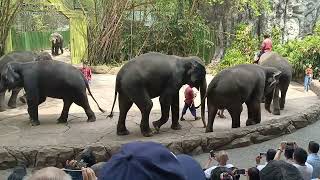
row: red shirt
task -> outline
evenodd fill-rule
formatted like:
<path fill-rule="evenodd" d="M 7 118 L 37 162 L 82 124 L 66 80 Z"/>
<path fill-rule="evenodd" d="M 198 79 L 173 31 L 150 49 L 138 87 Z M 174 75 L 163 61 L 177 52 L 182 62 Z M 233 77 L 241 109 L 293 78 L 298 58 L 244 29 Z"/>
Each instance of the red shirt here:
<path fill-rule="evenodd" d="M 189 105 L 191 105 L 193 103 L 194 95 L 193 89 L 189 86 L 185 89 L 184 95 L 185 93 L 185 103 Z"/>
<path fill-rule="evenodd" d="M 83 74 L 85 78 L 89 81 L 91 80 L 91 77 L 92 73 L 90 68 L 88 67 L 84 67 L 79 70 L 83 73 Z"/>
<path fill-rule="evenodd" d="M 272 50 L 272 42 L 270 38 L 267 38 L 262 42 L 261 49 L 263 52 L 268 52 Z"/>

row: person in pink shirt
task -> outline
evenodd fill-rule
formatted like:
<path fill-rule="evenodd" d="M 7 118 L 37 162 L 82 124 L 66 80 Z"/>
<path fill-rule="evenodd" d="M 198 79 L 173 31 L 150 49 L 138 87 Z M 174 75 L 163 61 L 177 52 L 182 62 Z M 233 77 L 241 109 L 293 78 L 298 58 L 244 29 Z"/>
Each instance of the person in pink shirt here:
<path fill-rule="evenodd" d="M 90 84 L 92 77 L 91 78 L 92 74 L 90 67 L 88 67 L 86 63 L 83 63 L 83 67 L 79 70 L 81 71 L 88 82 Z"/>
<path fill-rule="evenodd" d="M 188 108 L 189 108 L 190 112 L 191 112 L 195 119 L 196 120 L 200 119 L 200 118 L 196 116 L 196 109 L 194 105 L 194 99 L 196 96 L 196 95 L 193 90 L 191 85 L 187 85 L 189 86 L 185 89 L 184 95 L 185 93 L 185 102 L 184 100 L 185 104 L 184 107 L 182 111 L 182 115 L 180 119 L 182 121 L 184 121 L 185 120 L 183 116 L 185 115 Z"/>
<path fill-rule="evenodd" d="M 262 42 L 260 52 L 256 61 L 253 62 L 257 64 L 258 64 L 259 60 L 262 55 L 263 54 L 267 52 L 271 52 L 272 50 L 272 41 L 269 34 L 265 34 L 264 37 L 264 41 Z"/>

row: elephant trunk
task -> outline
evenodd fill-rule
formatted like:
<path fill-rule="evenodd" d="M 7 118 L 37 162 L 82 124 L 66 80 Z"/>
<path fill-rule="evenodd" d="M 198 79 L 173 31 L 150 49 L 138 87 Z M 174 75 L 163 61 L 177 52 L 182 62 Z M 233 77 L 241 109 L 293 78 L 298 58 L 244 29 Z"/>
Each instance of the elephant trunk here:
<path fill-rule="evenodd" d="M 205 114 L 205 100 L 206 96 L 207 86 L 206 78 L 205 77 L 200 86 L 201 105 L 201 116 L 204 127 L 206 127 Z"/>

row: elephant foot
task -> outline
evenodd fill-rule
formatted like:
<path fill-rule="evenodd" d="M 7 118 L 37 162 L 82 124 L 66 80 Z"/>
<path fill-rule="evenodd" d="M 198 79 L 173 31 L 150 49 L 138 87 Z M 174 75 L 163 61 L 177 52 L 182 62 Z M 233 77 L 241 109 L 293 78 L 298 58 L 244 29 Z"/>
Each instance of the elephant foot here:
<path fill-rule="evenodd" d="M 127 129 L 126 127 L 119 127 L 118 125 L 117 130 L 117 135 L 122 136 L 127 135 L 131 134 L 130 133 Z"/>
<path fill-rule="evenodd" d="M 248 119 L 246 122 L 246 126 L 249 126 L 257 124 L 256 122 L 251 119 Z"/>
<path fill-rule="evenodd" d="M 0 112 L 2 112 L 6 111 L 6 108 L 2 106 L 1 108 L 0 106 Z"/>
<path fill-rule="evenodd" d="M 181 130 L 182 126 L 178 123 L 174 124 L 172 124 L 171 127 L 171 129 L 176 130 Z"/>
<path fill-rule="evenodd" d="M 61 118 L 61 117 L 57 119 L 57 122 L 58 124 L 63 123 L 67 123 L 67 118 Z"/>
<path fill-rule="evenodd" d="M 280 110 L 284 110 L 284 105 L 280 105 Z"/>
<path fill-rule="evenodd" d="M 147 129 L 149 130 L 142 130 L 141 132 L 144 137 L 150 137 L 154 135 L 154 134 L 151 129 Z"/>
<path fill-rule="evenodd" d="M 208 125 L 205 132 L 206 133 L 208 133 L 213 132 L 213 128 L 208 128 Z"/>
<path fill-rule="evenodd" d="M 274 109 L 272 113 L 275 115 L 280 115 L 280 109 Z"/>
<path fill-rule="evenodd" d="M 161 125 L 162 127 L 162 122 L 161 124 L 160 120 L 152 122 L 154 129 L 155 127 L 156 132 L 159 132 L 160 130 Z"/>
<path fill-rule="evenodd" d="M 180 121 L 185 121 L 185 119 L 186 118 L 182 117 L 181 116 Z"/>
<path fill-rule="evenodd" d="M 269 111 L 267 112 L 272 113 L 270 108 L 270 104 L 268 105 L 269 104 L 265 104 L 265 107 L 266 111 Z"/>
<path fill-rule="evenodd" d="M 23 96 L 18 99 L 24 104 L 27 102 L 24 96 Z"/>
<path fill-rule="evenodd" d="M 240 126 L 240 124 L 232 124 L 232 128 L 239 128 Z"/>
<path fill-rule="evenodd" d="M 90 118 L 89 119 L 88 117 L 87 122 L 95 122 L 96 120 L 96 118 L 94 117 Z"/>
<path fill-rule="evenodd" d="M 32 126 L 36 126 L 40 125 L 40 124 L 39 120 L 30 120 L 30 122 Z"/>
<path fill-rule="evenodd" d="M 12 109 L 16 108 L 17 107 L 16 103 L 8 103 L 8 107 Z"/>

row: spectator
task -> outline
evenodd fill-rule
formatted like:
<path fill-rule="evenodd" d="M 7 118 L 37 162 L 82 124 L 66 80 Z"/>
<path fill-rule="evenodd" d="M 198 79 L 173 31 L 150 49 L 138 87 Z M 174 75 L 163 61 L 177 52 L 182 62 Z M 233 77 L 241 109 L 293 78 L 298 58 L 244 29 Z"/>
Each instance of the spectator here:
<path fill-rule="evenodd" d="M 89 66 L 87 66 L 87 63 L 83 62 L 83 66 L 80 70 L 88 82 L 90 85 L 90 83 L 92 79 L 92 72 Z"/>
<path fill-rule="evenodd" d="M 312 66 L 313 65 L 309 64 L 307 69 L 305 71 L 304 86 L 304 91 L 307 92 L 308 92 L 312 78 L 313 74 Z"/>
<path fill-rule="evenodd" d="M 276 150 L 272 149 L 269 149 L 266 153 L 265 158 L 266 156 L 266 163 L 264 165 L 260 165 L 260 161 L 262 157 L 260 154 L 256 159 L 257 169 L 260 171 L 266 166 L 269 161 L 273 160 L 276 154 Z"/>
<path fill-rule="evenodd" d="M 189 109 L 193 116 L 194 116 L 195 120 L 201 119 L 200 118 L 196 116 L 196 109 L 194 105 L 194 99 L 196 96 L 196 92 L 195 94 L 192 88 L 194 88 L 190 85 L 188 85 L 187 88 L 186 88 L 184 93 L 185 97 L 185 104 L 183 108 L 182 113 L 180 120 L 183 121 L 185 120 L 183 116 L 186 114 L 187 109 Z"/>
<path fill-rule="evenodd" d="M 251 167 L 253 168 L 249 168 L 246 175 L 247 175 L 247 180 L 260 180 L 259 169 L 255 167 Z M 276 150 L 271 149 L 274 151 Z M 275 153 L 274 154 L 275 156 Z"/>
<path fill-rule="evenodd" d="M 72 180 L 71 176 L 66 173 L 62 170 L 55 167 L 46 167 L 48 168 L 44 168 L 37 171 L 32 175 L 28 178 L 26 179 L 29 180 L 53 180 L 51 179 L 58 180 Z"/>
<path fill-rule="evenodd" d="M 164 146 L 160 144 L 152 142 L 131 142 L 123 145 L 117 154 L 113 155 L 111 159 L 103 167 L 99 176 L 99 180 L 205 180 L 205 176 L 203 171 L 200 165 L 188 155 L 178 155 L 176 156 L 171 152 Z"/>
<path fill-rule="evenodd" d="M 298 146 L 294 143 L 289 143 L 288 145 L 288 143 L 284 141 L 283 143 L 282 141 L 278 149 L 277 148 L 277 152 L 275 156 L 274 160 L 280 160 L 281 156 L 281 153 L 284 152 L 284 156 L 285 156 L 287 162 L 291 164 L 295 163 L 294 162 L 293 157 L 294 149 Z"/>
<path fill-rule="evenodd" d="M 260 172 L 260 179 L 263 180 L 301 180 L 303 179 L 301 174 L 297 168 L 291 164 L 288 163 L 282 160 L 273 160 L 268 163 L 265 168 L 263 168 Z"/>
<path fill-rule="evenodd" d="M 310 164 L 306 163 L 308 155 L 306 151 L 304 149 L 297 147 L 299 148 L 296 148 L 293 155 L 294 161 L 296 163 L 292 164 L 299 170 L 302 175 L 304 180 L 310 180 L 312 176 L 313 171 L 313 167 Z"/>
<path fill-rule="evenodd" d="M 307 159 L 307 163 L 309 163 L 313 168 L 312 179 L 320 177 L 320 158 L 318 154 L 319 148 L 319 144 L 313 141 L 310 141 L 309 143 L 308 150 L 309 154 Z"/>
<path fill-rule="evenodd" d="M 7 180 L 23 180 L 23 179 L 26 175 L 27 174 L 26 167 L 24 163 L 20 164 L 18 164 L 18 166 L 14 168 L 12 173 L 9 176 Z"/>
<path fill-rule="evenodd" d="M 228 155 L 226 151 L 220 151 L 215 157 L 211 157 L 211 155 L 210 155 L 207 163 L 205 167 L 206 170 L 205 171 L 206 178 L 210 179 L 209 178 L 211 177 L 211 173 L 215 168 L 220 167 L 232 168 L 235 167 L 231 164 L 227 164 L 228 160 L 229 160 Z M 219 163 L 215 166 L 211 166 L 213 167 L 208 168 L 214 159 L 215 160 Z"/>

